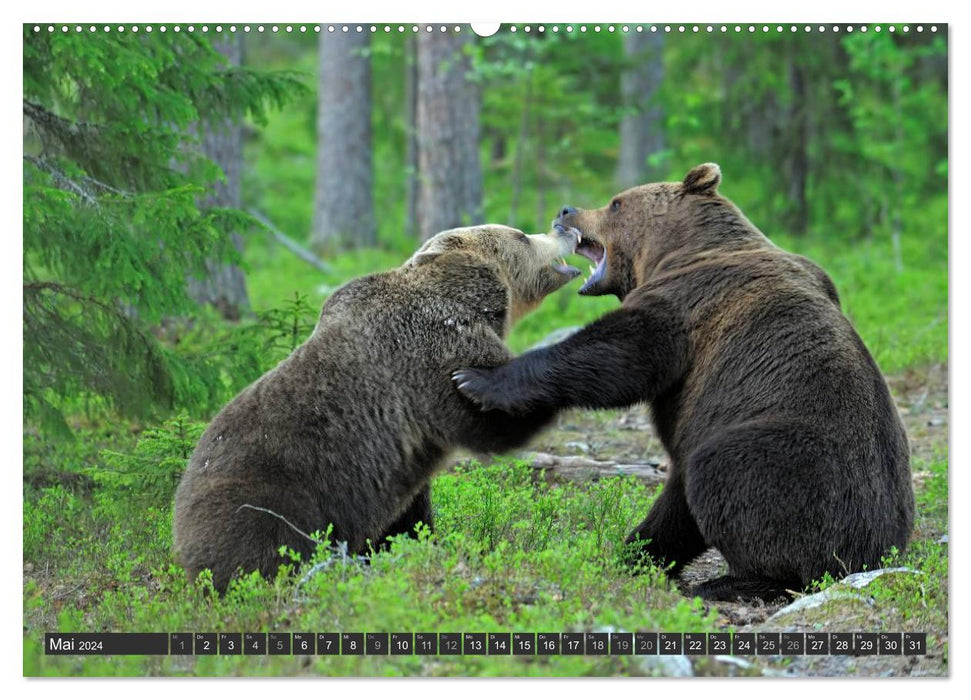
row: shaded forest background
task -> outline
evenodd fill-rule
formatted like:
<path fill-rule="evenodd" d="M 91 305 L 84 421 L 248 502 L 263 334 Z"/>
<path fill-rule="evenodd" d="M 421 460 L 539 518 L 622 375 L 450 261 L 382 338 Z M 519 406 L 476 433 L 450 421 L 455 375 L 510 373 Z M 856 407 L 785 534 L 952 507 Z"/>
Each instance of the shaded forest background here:
<path fill-rule="evenodd" d="M 448 227 L 491 221 L 541 232 L 562 204 L 599 207 L 617 190 L 650 180 L 677 179 L 698 162 L 719 161 L 724 173 L 723 192 L 778 244 L 812 255 L 836 276 L 847 307 L 886 370 L 946 359 L 947 161 L 947 48 L 945 32 L 857 31 L 680 34 L 645 31 L 558 31 L 507 27 L 489 39 L 464 31 L 389 30 L 276 34 L 48 32 L 24 28 L 24 396 L 26 421 L 47 432 L 69 434 L 68 416 L 104 414 L 143 419 L 180 410 L 204 418 L 307 337 L 325 296 L 349 277 L 399 265 L 423 238 Z M 555 328 L 590 321 L 616 301 L 578 299 L 569 287 L 522 324 L 510 342 L 520 350 Z M 882 295 L 845 294 L 846 285 L 882 290 Z"/>

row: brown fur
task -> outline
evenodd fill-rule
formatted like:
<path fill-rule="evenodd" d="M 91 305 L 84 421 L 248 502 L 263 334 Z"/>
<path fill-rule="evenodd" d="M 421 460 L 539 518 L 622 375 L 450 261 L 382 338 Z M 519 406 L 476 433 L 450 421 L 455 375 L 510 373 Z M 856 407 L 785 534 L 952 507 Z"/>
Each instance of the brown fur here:
<path fill-rule="evenodd" d="M 729 597 L 762 591 L 765 597 L 804 587 L 827 572 L 837 576 L 866 567 L 875 568 L 892 545 L 903 549 L 912 530 L 914 505 L 906 435 L 881 373 L 840 307 L 835 287 L 823 270 L 806 258 L 778 249 L 729 201 L 716 192 L 721 178 L 717 164 L 697 166 L 679 183 L 650 184 L 629 189 L 598 210 L 564 209 L 557 223 L 581 231 L 585 240 L 577 249 L 595 257 L 599 246 L 606 248 L 606 271 L 580 289 L 585 294 L 616 294 L 623 306 L 557 345 L 523 355 L 501 368 L 456 372 L 461 391 L 487 409 L 527 413 L 556 406 L 620 407 L 644 400 L 651 403 L 656 430 L 672 460 L 668 482 L 643 523 L 629 536 L 633 562 L 645 555 L 676 572 L 711 545 L 720 549 L 733 574 L 695 591 L 705 597 Z"/>
<path fill-rule="evenodd" d="M 237 569 L 272 575 L 282 561 L 277 549 L 284 544 L 306 556 L 314 545 L 294 529 L 308 533 L 334 525 L 332 540 L 346 541 L 351 552 L 364 552 L 387 536 L 412 531 L 419 521 L 432 526 L 428 481 L 451 448 L 462 446 L 481 451 L 504 451 L 525 441 L 554 415 L 551 409 L 524 421 L 496 411 L 483 415 L 456 393 L 449 380 L 449 371 L 462 364 L 494 366 L 511 358 L 501 339 L 513 321 L 578 273 L 552 270 L 549 262 L 571 251 L 576 236 L 561 231 L 533 237 L 500 225 L 447 231 L 429 240 L 402 268 L 353 280 L 335 292 L 325 304 L 313 334 L 291 356 L 237 396 L 212 421 L 195 450 L 175 496 L 174 540 L 178 558 L 193 578 L 204 569 L 211 569 L 216 590 L 224 590 Z M 246 503 L 282 516 L 247 508 Z"/>

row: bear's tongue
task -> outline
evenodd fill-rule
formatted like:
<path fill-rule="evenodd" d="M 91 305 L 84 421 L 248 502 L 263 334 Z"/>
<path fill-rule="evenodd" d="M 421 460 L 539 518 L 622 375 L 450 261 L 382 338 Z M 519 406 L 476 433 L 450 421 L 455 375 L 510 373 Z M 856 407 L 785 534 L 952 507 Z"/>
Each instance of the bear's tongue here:
<path fill-rule="evenodd" d="M 595 265 L 590 265 L 590 275 L 579 290 L 580 295 L 588 292 L 597 284 L 601 281 L 605 273 L 606 259 L 605 248 L 598 243 L 588 238 L 582 237 L 575 250 L 575 253 L 583 256 L 592 261 Z"/>
<path fill-rule="evenodd" d="M 596 285 L 601 281 L 604 275 L 606 264 L 606 256 L 604 255 L 597 264 L 596 267 L 592 266 L 590 267 L 591 271 L 590 275 L 578 291 L 579 294 L 586 294 Z"/>

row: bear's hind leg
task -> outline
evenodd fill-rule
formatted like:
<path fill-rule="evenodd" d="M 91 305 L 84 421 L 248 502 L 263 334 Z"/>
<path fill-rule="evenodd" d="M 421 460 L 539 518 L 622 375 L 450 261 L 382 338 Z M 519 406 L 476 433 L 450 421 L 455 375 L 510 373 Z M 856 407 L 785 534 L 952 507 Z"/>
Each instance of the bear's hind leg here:
<path fill-rule="evenodd" d="M 285 545 L 300 555 L 304 562 L 313 554 L 314 544 L 297 530 L 306 531 L 313 520 L 314 506 L 310 499 L 274 484 L 253 484 L 229 480 L 224 480 L 201 486 L 192 492 L 177 495 L 176 516 L 177 524 L 175 544 L 179 559 L 193 580 L 203 569 L 211 569 L 214 589 L 222 595 L 239 569 L 244 573 L 258 571 L 265 577 L 273 579 L 281 564 L 293 562 L 290 558 L 279 554 L 280 545 Z"/>
<path fill-rule="evenodd" d="M 421 521 L 431 532 L 433 529 L 433 519 L 430 492 L 430 486 L 426 485 L 414 498 L 408 507 L 385 531 L 379 539 L 383 546 L 389 538 L 402 534 L 406 534 L 413 538 L 417 537 L 415 526 Z"/>
<path fill-rule="evenodd" d="M 654 563 L 668 568 L 668 574 L 675 577 L 686 564 L 706 550 L 707 546 L 691 514 L 685 497 L 684 486 L 679 469 L 673 465 L 671 475 L 645 519 L 626 539 L 627 552 L 625 558 L 629 566 L 637 566 L 648 556 Z"/>
<path fill-rule="evenodd" d="M 853 501 L 852 473 L 838 468 L 841 461 L 834 446 L 818 431 L 800 421 L 758 421 L 727 428 L 707 440 L 688 457 L 684 474 L 686 499 L 699 529 L 710 545 L 717 548 L 728 563 L 731 576 L 700 585 L 698 595 L 721 598 L 734 588 L 742 596 L 763 586 L 767 591 L 800 590 L 828 571 L 839 574 L 839 560 L 857 562 L 859 555 L 851 549 L 858 546 L 865 505 Z M 748 596 L 765 597 L 756 592 Z"/>

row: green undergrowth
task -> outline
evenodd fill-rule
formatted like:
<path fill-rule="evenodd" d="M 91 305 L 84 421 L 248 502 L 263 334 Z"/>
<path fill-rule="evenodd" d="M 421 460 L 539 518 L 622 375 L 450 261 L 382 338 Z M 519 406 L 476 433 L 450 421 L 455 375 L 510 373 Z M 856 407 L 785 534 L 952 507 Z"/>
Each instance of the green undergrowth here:
<path fill-rule="evenodd" d="M 87 657 L 43 655 L 44 631 L 233 632 L 412 632 L 715 631 L 727 628 L 717 610 L 681 596 L 660 570 L 648 568 L 635 574 L 620 564 L 624 537 L 649 508 L 657 491 L 628 476 L 554 486 L 537 478 L 532 468 L 516 459 L 458 466 L 433 480 L 434 534 L 424 531 L 415 539 L 400 536 L 388 550 L 375 552 L 368 563 L 343 556 L 323 535 L 314 558 L 268 582 L 254 575 L 237 580 L 224 598 L 213 595 L 205 578 L 192 585 L 174 562 L 170 551 L 172 492 L 187 455 L 204 424 L 179 416 L 158 427 L 138 432 L 123 424 L 108 428 L 78 427 L 74 442 L 50 443 L 25 434 L 24 579 L 24 674 L 29 675 L 484 675 L 621 675 L 643 673 L 635 657 L 307 656 L 279 657 Z M 947 507 L 947 455 L 944 451 L 928 462 L 915 460 L 914 471 L 919 474 L 914 542 L 905 552 L 889 555 L 883 565 L 910 567 L 920 574 L 877 579 L 867 589 L 874 602 L 856 627 L 928 632 L 929 648 L 947 656 L 948 590 Z"/>
<path fill-rule="evenodd" d="M 698 602 L 681 597 L 656 568 L 633 575 L 619 563 L 624 535 L 642 518 L 655 494 L 634 479 L 621 477 L 569 486 L 553 486 L 534 480 L 531 467 L 515 460 L 486 465 L 470 464 L 439 476 L 432 487 L 437 532 L 398 538 L 389 550 L 375 553 L 368 564 L 340 556 L 323 538 L 314 559 L 294 573 L 285 571 L 271 583 L 252 575 L 235 582 L 225 597 L 212 596 L 204 580 L 191 585 L 171 559 L 171 499 L 145 492 L 135 501 L 125 479 L 102 480 L 97 469 L 78 463 L 79 486 L 41 485 L 27 497 L 25 511 L 25 637 L 24 672 L 28 675 L 261 674 L 384 675 L 593 675 L 626 673 L 631 659 L 584 657 L 514 658 L 476 657 L 136 657 L 90 658 L 44 656 L 41 647 L 44 631 L 157 631 L 508 632 L 620 630 L 715 630 L 716 618 Z M 132 475 L 156 468 L 163 484 L 172 473 L 167 456 L 181 453 L 177 424 L 132 444 L 122 470 Z M 147 463 L 145 441 L 164 455 Z M 302 581 L 304 571 L 322 565 L 313 575 Z"/>

